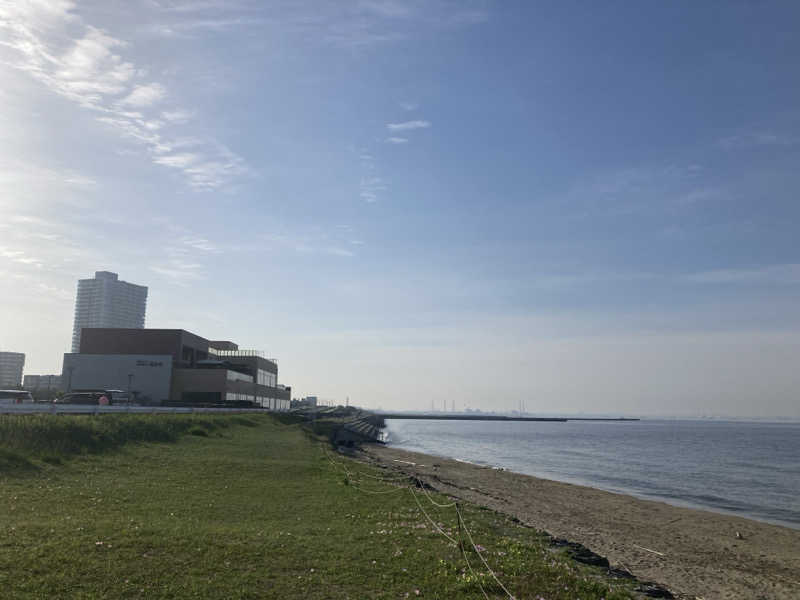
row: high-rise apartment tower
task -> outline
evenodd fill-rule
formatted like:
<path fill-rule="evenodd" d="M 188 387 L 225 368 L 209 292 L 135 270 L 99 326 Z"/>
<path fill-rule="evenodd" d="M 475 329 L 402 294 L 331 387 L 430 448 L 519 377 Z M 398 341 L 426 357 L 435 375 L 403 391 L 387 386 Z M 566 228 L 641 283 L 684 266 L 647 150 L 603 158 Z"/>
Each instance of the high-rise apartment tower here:
<path fill-rule="evenodd" d="M 101 271 L 95 273 L 94 279 L 84 279 L 78 281 L 72 342 L 72 353 L 80 352 L 80 338 L 82 328 L 144 328 L 148 288 L 119 280 L 116 273 Z"/>
<path fill-rule="evenodd" d="M 16 352 L 0 352 L 0 389 L 16 388 L 21 385 L 25 360 L 25 354 Z"/>

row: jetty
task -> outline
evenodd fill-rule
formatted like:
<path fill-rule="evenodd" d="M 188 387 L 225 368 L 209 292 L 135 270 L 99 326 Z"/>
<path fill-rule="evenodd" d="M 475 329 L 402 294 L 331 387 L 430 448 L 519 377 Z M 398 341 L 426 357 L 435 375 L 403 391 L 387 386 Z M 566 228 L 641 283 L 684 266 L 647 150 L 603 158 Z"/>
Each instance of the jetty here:
<path fill-rule="evenodd" d="M 384 442 L 385 421 L 390 419 L 405 420 L 444 420 L 510 422 L 543 422 L 562 423 L 570 421 L 639 421 L 639 418 L 617 417 L 548 417 L 501 415 L 488 413 L 425 413 L 370 411 L 352 407 L 304 407 L 292 410 L 293 414 L 302 418 L 311 423 L 314 430 L 318 433 L 324 433 L 330 436 L 332 442 L 337 445 L 351 445 L 363 442 Z"/>
<path fill-rule="evenodd" d="M 411 419 L 422 420 L 448 420 L 483 421 L 533 421 L 556 422 L 564 422 L 571 419 L 559 417 L 534 417 L 512 416 L 485 414 L 443 413 L 375 413 L 386 419 L 403 419 L 407 420 Z"/>

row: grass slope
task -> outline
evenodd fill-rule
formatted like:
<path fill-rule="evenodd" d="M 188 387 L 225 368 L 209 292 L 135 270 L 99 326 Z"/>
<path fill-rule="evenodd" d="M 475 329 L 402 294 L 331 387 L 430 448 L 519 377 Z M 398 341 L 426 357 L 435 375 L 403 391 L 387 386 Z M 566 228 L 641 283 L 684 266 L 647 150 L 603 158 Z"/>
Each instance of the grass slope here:
<path fill-rule="evenodd" d="M 478 575 L 466 570 L 461 550 L 433 530 L 419 510 L 409 490 L 375 495 L 355 488 L 300 427 L 264 415 L 205 428 L 210 435 L 185 435 L 176 443 L 113 444 L 115 452 L 81 455 L 56 466 L 34 461 L 37 470 L 26 471 L 0 464 L 0 587 L 2 598 L 321 598 L 484 598 L 477 581 L 482 582 L 490 598 L 506 596 L 482 571 L 474 551 L 467 554 Z M 621 583 L 608 583 L 595 571 L 579 566 L 547 548 L 536 534 L 494 513 L 466 506 L 463 515 L 485 556 L 517 599 L 629 598 Z M 457 533 L 454 509 L 439 509 L 427 504 L 425 510 L 451 534 Z M 391 486 L 372 479 L 362 487 L 375 492 L 391 491 Z M 349 469 L 375 474 L 379 471 L 348 461 Z M 197 423 L 179 429 L 188 432 Z"/>

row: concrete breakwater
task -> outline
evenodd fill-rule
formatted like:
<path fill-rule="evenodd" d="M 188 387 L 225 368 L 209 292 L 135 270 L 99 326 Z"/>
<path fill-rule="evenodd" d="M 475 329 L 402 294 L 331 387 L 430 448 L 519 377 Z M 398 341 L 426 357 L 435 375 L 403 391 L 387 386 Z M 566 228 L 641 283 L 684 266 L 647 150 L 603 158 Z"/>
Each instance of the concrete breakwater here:
<path fill-rule="evenodd" d="M 326 433 L 335 444 L 351 446 L 360 443 L 383 443 L 385 439 L 384 428 L 388 419 L 399 420 L 441 420 L 511 422 L 544 422 L 563 423 L 569 421 L 639 421 L 639 418 L 577 417 L 555 417 L 511 416 L 487 414 L 461 413 L 412 413 L 394 412 L 390 413 L 366 411 L 353 407 L 340 407 L 316 407 L 292 411 L 297 415 L 312 423 L 316 431 Z"/>

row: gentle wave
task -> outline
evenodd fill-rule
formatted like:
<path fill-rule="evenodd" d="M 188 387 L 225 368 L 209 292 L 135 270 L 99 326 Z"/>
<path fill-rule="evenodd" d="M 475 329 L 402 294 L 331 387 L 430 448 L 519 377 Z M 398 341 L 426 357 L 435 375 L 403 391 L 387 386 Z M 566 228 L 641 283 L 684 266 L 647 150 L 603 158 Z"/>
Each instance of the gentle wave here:
<path fill-rule="evenodd" d="M 677 505 L 695 507 L 753 518 L 800 529 L 800 472 L 797 459 L 800 454 L 800 424 L 685 421 L 593 422 L 544 423 L 530 422 L 418 421 L 388 420 L 391 446 L 444 456 L 479 465 L 506 469 L 535 476 L 663 501 Z"/>

